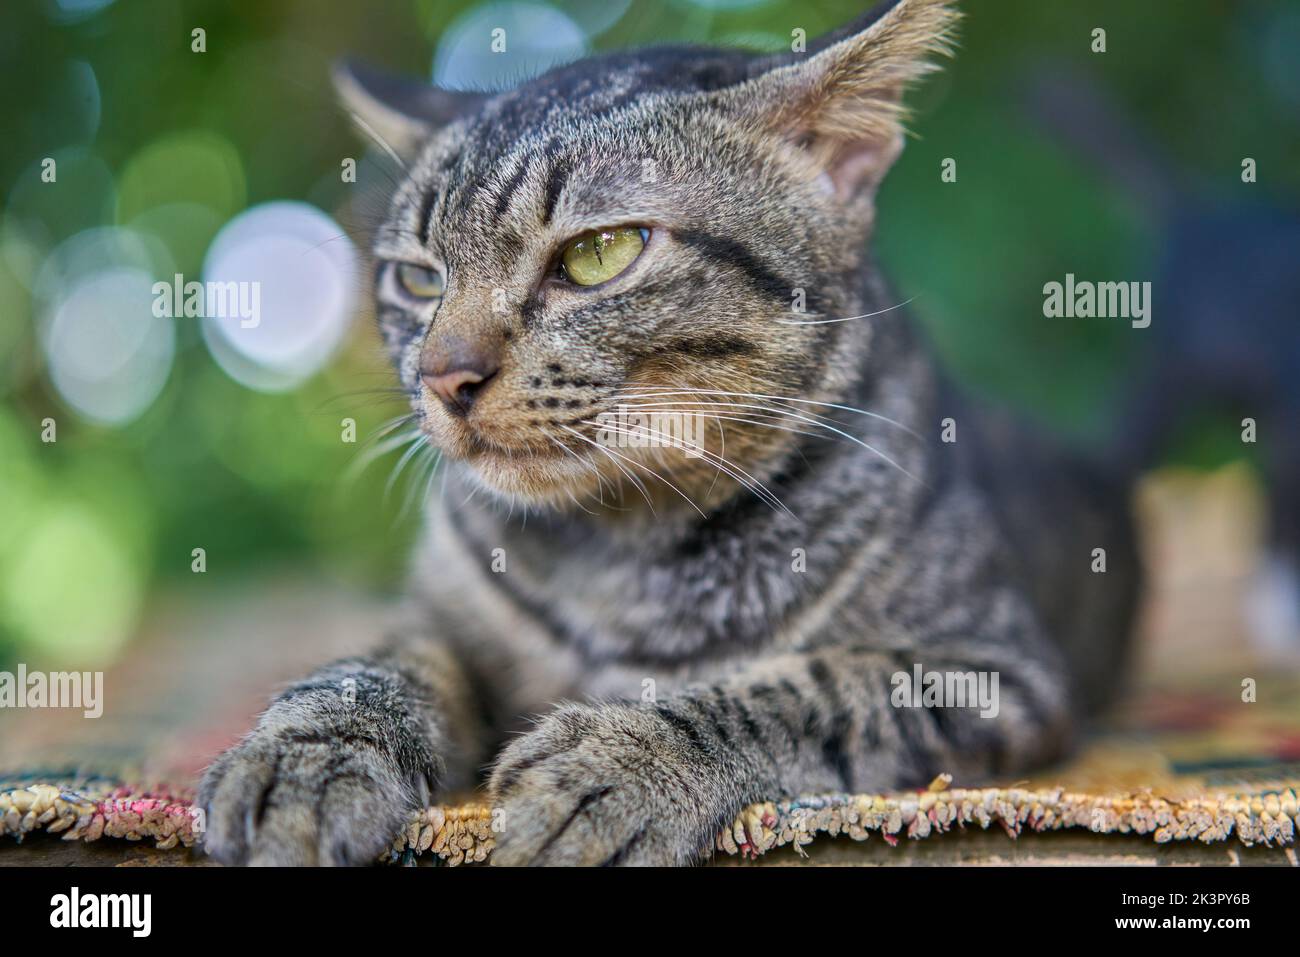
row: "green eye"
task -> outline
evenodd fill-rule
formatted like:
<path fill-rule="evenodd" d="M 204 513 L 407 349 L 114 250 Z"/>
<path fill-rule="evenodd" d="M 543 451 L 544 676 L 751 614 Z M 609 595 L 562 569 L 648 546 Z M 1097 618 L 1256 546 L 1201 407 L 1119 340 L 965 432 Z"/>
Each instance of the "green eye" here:
<path fill-rule="evenodd" d="M 440 272 L 409 263 L 400 263 L 397 268 L 397 275 L 399 283 L 408 294 L 416 298 L 425 299 L 439 298 L 444 293 L 444 280 Z"/>
<path fill-rule="evenodd" d="M 640 254 L 648 237 L 648 230 L 630 227 L 593 231 L 571 242 L 563 251 L 561 259 L 564 274 L 570 281 L 583 286 L 591 286 L 611 279 L 623 272 Z"/>

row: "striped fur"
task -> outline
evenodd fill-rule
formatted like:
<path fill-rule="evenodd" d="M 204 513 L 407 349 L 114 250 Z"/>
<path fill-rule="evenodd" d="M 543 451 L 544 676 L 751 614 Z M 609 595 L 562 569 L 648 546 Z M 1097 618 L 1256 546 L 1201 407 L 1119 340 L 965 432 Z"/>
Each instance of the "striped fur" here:
<path fill-rule="evenodd" d="M 515 90 L 456 109 L 414 94 L 414 117 L 344 81 L 345 98 L 406 153 L 409 171 L 375 240 L 381 324 L 419 425 L 450 461 L 413 574 L 413 624 L 373 659 L 336 663 L 276 700 L 246 741 L 220 759 L 204 780 L 209 851 L 226 861 L 362 863 L 386 845 L 398 820 L 362 821 L 355 797 L 366 786 L 412 805 L 475 780 L 485 766 L 498 824 L 496 863 L 637 864 L 697 861 L 715 831 L 749 801 L 823 791 L 876 791 L 920 784 L 944 770 L 967 782 L 1028 767 L 1061 753 L 1082 711 L 1114 690 L 1136 581 L 1122 488 L 963 402 L 945 386 L 907 314 L 895 305 L 866 253 L 873 226 L 873 191 L 900 148 L 900 92 L 946 46 L 955 15 L 941 0 L 899 0 L 795 56 L 760 58 L 734 51 L 668 49 L 604 56 L 556 70 Z M 701 458 L 673 449 L 618 449 L 621 460 L 577 438 L 621 400 L 708 412 Z M 597 288 L 568 287 L 551 274 L 558 248 L 585 229 L 628 224 L 651 227 L 649 245 L 625 274 Z M 468 415 L 450 415 L 420 382 L 421 358 L 456 341 L 496 350 L 502 366 Z M 894 675 L 925 671 L 998 673 L 1001 700 L 995 717 L 970 707 L 902 708 L 891 703 Z M 390 280 L 398 261 L 446 270 L 447 293 L 439 303 L 405 302 Z M 1091 550 L 1108 550 L 1108 574 L 1090 574 Z M 958 442 L 939 442 L 942 419 L 957 421 Z"/>

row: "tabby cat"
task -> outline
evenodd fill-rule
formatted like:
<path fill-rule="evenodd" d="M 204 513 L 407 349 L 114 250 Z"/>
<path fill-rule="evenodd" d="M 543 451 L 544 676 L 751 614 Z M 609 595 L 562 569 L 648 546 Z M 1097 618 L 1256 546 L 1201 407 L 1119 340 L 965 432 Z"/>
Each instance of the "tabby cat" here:
<path fill-rule="evenodd" d="M 914 322 L 889 294 L 868 256 L 877 186 L 902 149 L 901 94 L 949 45 L 957 14 L 945 0 L 897 0 L 798 52 L 775 56 L 717 49 L 663 48 L 591 57 L 496 95 L 445 93 L 342 68 L 337 80 L 347 108 L 404 161 L 406 172 L 375 241 L 377 316 L 417 424 L 449 463 L 417 560 L 411 621 L 368 656 L 335 662 L 277 696 L 249 735 L 215 762 L 202 782 L 207 851 L 225 863 L 357 864 L 375 861 L 415 807 L 476 785 L 483 768 L 498 831 L 492 861 L 503 864 L 685 864 L 706 856 L 715 836 L 749 802 L 802 794 L 873 791 L 923 785 L 943 770 L 970 784 L 1060 755 L 1081 715 L 1112 692 L 1134 599 L 1135 571 L 1122 485 L 958 399 L 941 379 Z M 897 689 L 919 666 L 923 674 L 996 676 L 997 706 L 914 706 Z M 694 433 L 644 425 L 684 420 L 701 425 Z M 1108 553 L 1107 574 L 1090 571 L 1094 548 Z"/>

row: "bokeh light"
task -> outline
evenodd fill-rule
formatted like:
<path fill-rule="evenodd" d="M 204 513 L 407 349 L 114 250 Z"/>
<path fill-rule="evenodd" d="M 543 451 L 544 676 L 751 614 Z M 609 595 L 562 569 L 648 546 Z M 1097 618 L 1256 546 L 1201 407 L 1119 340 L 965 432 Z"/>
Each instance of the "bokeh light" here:
<path fill-rule="evenodd" d="M 79 146 L 56 150 L 33 161 L 18 178 L 9 196 L 6 214 L 19 220 L 38 244 L 51 245 L 76 233 L 111 221 L 116 199 L 115 183 L 109 168 L 98 155 L 87 148 Z M 52 183 L 43 178 L 46 158 L 54 161 Z"/>
<path fill-rule="evenodd" d="M 70 285 L 92 273 L 114 267 L 132 267 L 157 276 L 169 276 L 174 264 L 166 247 L 155 238 L 130 229 L 105 226 L 85 230 L 67 239 L 51 250 L 41 263 L 32 287 L 33 300 L 39 305 L 51 303 L 58 299 Z"/>
<path fill-rule="evenodd" d="M 279 201 L 257 206 L 235 218 L 221 230 L 208 253 L 202 272 L 207 284 L 237 284 L 242 304 L 254 309 L 227 310 L 225 315 L 203 317 L 203 337 L 218 364 L 233 378 L 252 389 L 267 391 L 287 390 L 319 370 L 342 341 L 356 306 L 358 258 L 355 248 L 339 224 L 317 208 L 302 202 Z"/>
<path fill-rule="evenodd" d="M 114 0 L 46 0 L 49 11 L 52 19 L 61 23 L 73 23 L 88 19 L 114 2 Z"/>
<path fill-rule="evenodd" d="M 569 16 L 591 37 L 597 36 L 614 26 L 627 12 L 631 5 L 632 0 L 566 0 L 556 5 Z"/>
<path fill-rule="evenodd" d="M 5 408 L 0 407 L 0 459 L 5 465 L 0 470 L 0 533 L 0 573 L 4 569 L 8 557 L 23 536 L 26 525 L 31 519 L 33 503 L 38 499 L 41 482 L 40 471 L 28 447 L 30 430 Z"/>
<path fill-rule="evenodd" d="M 76 663 L 80 669 L 111 660 L 135 624 L 143 593 L 143 578 L 115 529 L 82 502 L 46 502 L 29 524 L 19 550 L 12 557 L 0 582 L 0 603 L 6 626 L 16 632 L 33 651 Z"/>
<path fill-rule="evenodd" d="M 213 237 L 218 233 L 225 219 L 210 207 L 192 202 L 175 202 L 153 207 L 134 217 L 128 227 L 136 233 L 155 238 L 165 245 L 172 259 L 175 271 L 187 276 L 196 276 L 200 273 L 205 254 Z"/>
<path fill-rule="evenodd" d="M 52 383 L 61 398 L 87 420 L 103 425 L 122 425 L 135 419 L 153 402 L 167 380 L 174 358 L 176 338 L 172 319 L 154 317 L 152 288 L 157 275 L 170 275 L 171 260 L 164 246 L 157 240 L 129 230 L 106 227 L 84 231 L 57 246 L 46 259 L 34 282 L 33 297 L 37 310 L 39 339 Z"/>
<path fill-rule="evenodd" d="M 245 199 L 245 179 L 239 154 L 225 138 L 207 131 L 191 131 L 167 135 L 155 140 L 131 158 L 120 177 L 118 203 L 118 222 L 126 223 L 144 211 L 167 203 L 190 202 L 206 205 L 221 215 L 230 216 L 243 207 Z"/>
<path fill-rule="evenodd" d="M 81 277 L 61 295 L 41 330 L 51 380 L 61 397 L 86 419 L 106 425 L 120 425 L 135 419 L 154 401 L 168 378 L 175 350 L 175 331 L 172 319 L 151 314 L 153 276 L 138 269 L 115 268 Z"/>
<path fill-rule="evenodd" d="M 92 66 L 86 60 L 72 59 L 64 62 L 57 84 L 49 93 L 60 108 L 58 114 L 50 119 L 50 137 L 56 141 L 83 143 L 91 141 L 98 131 L 102 117 L 102 100 L 97 76 Z"/>
<path fill-rule="evenodd" d="M 29 312 L 29 296 L 18 270 L 10 256 L 0 255 L 0 395 L 19 385 L 28 370 L 21 368 L 20 346 L 28 336 L 30 319 Z M 0 240 L 0 250 L 4 241 Z"/>
<path fill-rule="evenodd" d="M 1268 80 L 1281 96 L 1294 106 L 1300 107 L 1300 71 L 1296 67 L 1296 50 L 1300 40 L 1300 9 L 1293 7 L 1279 7 L 1270 13 L 1266 29 L 1262 30 L 1260 38 L 1263 42 L 1263 55 L 1258 59 Z M 1248 56 L 1257 56 L 1252 49 L 1247 51 Z"/>
<path fill-rule="evenodd" d="M 469 10 L 445 29 L 439 40 L 433 66 L 434 84 L 450 89 L 506 89 L 553 66 L 581 58 L 588 50 L 588 35 L 573 18 L 552 7 L 526 2 L 488 3 Z M 504 44 L 504 49 L 493 50 L 494 41 Z"/>

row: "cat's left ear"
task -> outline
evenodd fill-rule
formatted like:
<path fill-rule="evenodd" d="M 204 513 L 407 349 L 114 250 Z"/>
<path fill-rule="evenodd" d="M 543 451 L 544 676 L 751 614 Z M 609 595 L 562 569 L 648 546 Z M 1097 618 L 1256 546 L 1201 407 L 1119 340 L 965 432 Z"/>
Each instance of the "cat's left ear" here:
<path fill-rule="evenodd" d="M 341 61 L 333 67 L 332 79 L 341 103 L 365 133 L 381 141 L 405 160 L 413 157 L 425 141 L 441 127 L 478 109 L 488 95 L 479 93 L 447 91 L 425 84 L 389 75 L 354 61 Z"/>
<path fill-rule="evenodd" d="M 932 55 L 951 53 L 952 31 L 960 16 L 950 0 L 895 0 L 883 3 L 855 24 L 819 39 L 804 53 L 786 54 L 758 64 L 755 77 L 720 94 L 764 134 L 782 138 L 807 154 L 815 174 L 825 174 L 836 195 L 845 200 L 872 193 L 901 151 L 903 143 L 903 92 L 910 83 L 938 68 L 931 60 Z"/>

